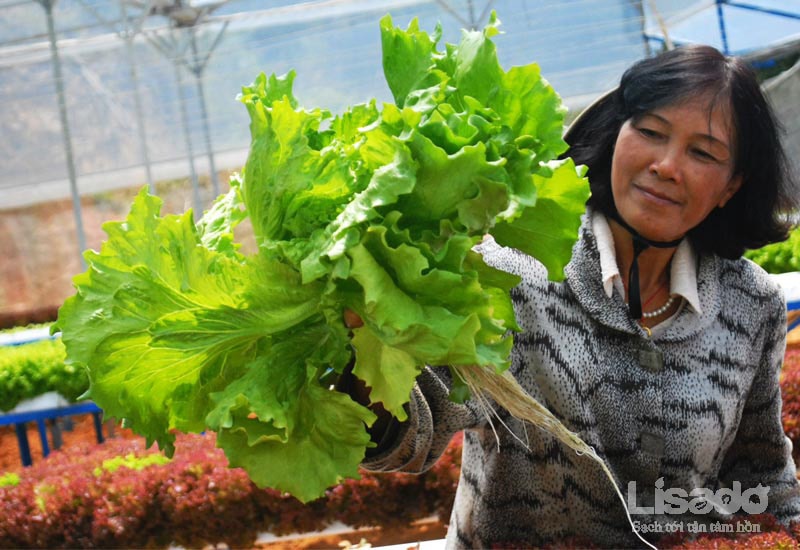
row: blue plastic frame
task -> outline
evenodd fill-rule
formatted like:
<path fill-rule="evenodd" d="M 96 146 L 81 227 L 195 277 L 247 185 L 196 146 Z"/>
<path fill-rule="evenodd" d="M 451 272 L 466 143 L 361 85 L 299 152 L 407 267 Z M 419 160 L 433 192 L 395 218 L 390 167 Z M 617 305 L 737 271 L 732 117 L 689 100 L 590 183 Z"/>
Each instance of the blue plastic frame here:
<path fill-rule="evenodd" d="M 722 7 L 725 5 L 738 8 L 794 19 L 800 19 L 800 14 L 778 9 L 767 8 L 762 6 L 753 5 L 741 0 L 715 0 L 715 4 L 723 51 L 727 56 L 731 53 L 729 49 L 725 19 Z M 645 31 L 643 35 L 646 42 L 652 42 L 665 43 L 665 38 L 653 35 Z"/>
<path fill-rule="evenodd" d="M 793 301 L 787 301 L 787 311 L 792 311 L 800 309 L 800 300 Z M 800 316 L 787 325 L 787 332 L 790 331 L 799 325 L 800 325 Z"/>
<path fill-rule="evenodd" d="M 36 422 L 38 428 L 42 449 L 43 456 L 48 456 L 50 452 L 50 447 L 48 439 L 46 421 L 79 414 L 92 414 L 94 419 L 94 425 L 98 443 L 102 443 L 104 439 L 102 428 L 102 410 L 92 402 L 83 402 L 67 406 L 31 411 L 4 414 L 0 415 L 0 426 L 14 425 L 23 466 L 29 466 L 33 464 L 26 428 L 26 424 L 30 422 Z"/>

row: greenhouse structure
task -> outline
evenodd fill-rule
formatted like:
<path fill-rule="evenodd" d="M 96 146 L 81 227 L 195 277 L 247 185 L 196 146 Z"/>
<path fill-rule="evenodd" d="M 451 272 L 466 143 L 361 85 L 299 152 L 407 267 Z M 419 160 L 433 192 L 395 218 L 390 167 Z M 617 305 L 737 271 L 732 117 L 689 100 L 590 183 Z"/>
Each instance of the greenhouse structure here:
<path fill-rule="evenodd" d="M 800 211 L 800 43 L 800 0 L 0 0 L 0 513 L 0 547 L 292 548 L 445 549 L 446 543 L 469 547 L 497 535 L 491 547 L 601 547 L 610 540 L 668 548 L 800 548 Z M 732 61 L 696 43 L 739 58 L 758 113 L 776 113 L 744 140 L 729 113 L 701 93 L 620 115 L 621 77 L 637 61 L 699 51 L 728 69 Z M 785 175 L 777 146 L 760 152 L 776 161 L 741 175 L 739 143 L 778 143 L 786 152 Z M 773 508 L 753 512 L 765 480 L 775 482 Z M 786 186 L 760 194 L 768 178 Z"/>

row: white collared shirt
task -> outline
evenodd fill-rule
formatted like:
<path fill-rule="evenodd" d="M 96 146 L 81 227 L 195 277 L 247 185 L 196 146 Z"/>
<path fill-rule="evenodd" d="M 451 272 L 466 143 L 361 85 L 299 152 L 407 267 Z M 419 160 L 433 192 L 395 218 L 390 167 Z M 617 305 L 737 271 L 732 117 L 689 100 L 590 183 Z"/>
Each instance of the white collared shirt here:
<path fill-rule="evenodd" d="M 702 313 L 697 287 L 697 262 L 695 253 L 689 239 L 683 239 L 677 248 L 671 262 L 670 273 L 670 294 L 682 297 L 687 305 L 698 314 Z M 605 215 L 595 210 L 592 214 L 592 231 L 596 238 L 600 256 L 602 282 L 606 295 L 611 298 L 615 287 L 622 298 L 626 296 L 622 280 L 616 260 L 615 247 L 611 230 Z M 660 327 L 672 319 L 674 316 L 656 326 Z"/>

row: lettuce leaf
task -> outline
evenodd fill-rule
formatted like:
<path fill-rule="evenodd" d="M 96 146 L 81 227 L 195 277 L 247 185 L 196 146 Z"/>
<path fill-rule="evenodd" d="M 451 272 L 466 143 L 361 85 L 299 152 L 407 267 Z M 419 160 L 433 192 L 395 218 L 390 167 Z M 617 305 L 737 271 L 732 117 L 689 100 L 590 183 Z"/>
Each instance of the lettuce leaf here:
<path fill-rule="evenodd" d="M 379 105 L 374 100 L 334 115 L 322 109 L 305 110 L 293 95 L 294 72 L 282 77 L 261 75 L 239 95 L 250 115 L 251 149 L 242 174 L 231 178 L 231 188 L 195 223 L 191 214 L 160 216 L 160 200 L 141 191 L 125 221 L 105 224 L 108 239 L 99 252 L 86 252 L 87 271 L 74 279 L 76 294 L 63 304 L 54 330 L 62 330 L 69 363 L 89 371 L 90 395 L 109 416 L 118 417 L 171 454 L 175 431 L 214 430 L 232 465 L 244 467 L 257 483 L 290 492 L 306 502 L 345 477 L 354 477 L 370 441 L 366 430 L 376 416 L 331 384 L 348 367 L 371 388 L 370 398 L 402 420 L 415 379 L 424 365 L 479 365 L 497 372 L 507 369 L 516 324 L 509 294 L 519 278 L 487 266 L 473 248 L 488 234 L 541 260 L 554 278 L 563 277 L 589 190 L 582 171 L 569 160 L 555 161 L 567 148 L 561 137 L 564 112 L 557 94 L 541 77 L 537 65 L 502 70 L 492 40 L 499 24 L 495 15 L 483 31 L 464 31 L 460 44 L 437 50 L 440 28 L 429 36 L 413 20 L 406 31 L 395 27 L 388 15 L 381 20 L 384 72 L 396 103 Z M 259 249 L 250 255 L 241 253 L 232 230 L 246 219 L 252 226 Z M 349 332 L 341 314 L 349 307 L 362 317 L 364 326 Z M 466 386 L 455 385 L 453 399 L 467 398 Z"/>

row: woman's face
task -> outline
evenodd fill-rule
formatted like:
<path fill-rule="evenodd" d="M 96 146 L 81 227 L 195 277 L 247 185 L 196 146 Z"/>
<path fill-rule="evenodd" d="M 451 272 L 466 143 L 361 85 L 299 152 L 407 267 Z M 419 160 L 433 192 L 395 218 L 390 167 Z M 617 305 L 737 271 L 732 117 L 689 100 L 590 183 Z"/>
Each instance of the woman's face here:
<path fill-rule="evenodd" d="M 723 207 L 741 186 L 741 178 L 732 178 L 734 161 L 734 139 L 732 122 L 727 107 L 720 104 L 711 109 L 710 97 L 700 97 L 657 108 L 623 124 L 616 141 L 611 170 L 612 192 L 617 210 L 624 220 L 646 238 L 657 241 L 668 241 L 678 239 L 700 223 L 716 207 Z"/>

